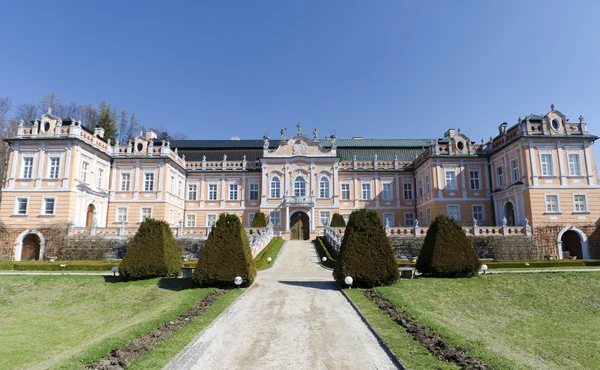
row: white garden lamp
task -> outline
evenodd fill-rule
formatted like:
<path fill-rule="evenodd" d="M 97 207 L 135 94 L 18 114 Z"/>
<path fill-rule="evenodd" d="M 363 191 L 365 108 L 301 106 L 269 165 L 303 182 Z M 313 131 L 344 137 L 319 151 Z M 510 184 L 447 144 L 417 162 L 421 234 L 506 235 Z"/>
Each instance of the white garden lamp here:
<path fill-rule="evenodd" d="M 270 257 L 269 258 L 268 256 L 267 261 L 269 265 L 272 261 L 272 258 Z"/>
<path fill-rule="evenodd" d="M 484 264 L 481 266 L 481 270 L 482 270 L 485 275 L 488 268 L 488 266 Z"/>
<path fill-rule="evenodd" d="M 327 257 L 323 256 L 325 257 L 322 257 L 322 262 L 326 262 L 327 261 Z"/>
<path fill-rule="evenodd" d="M 237 287 L 239 288 L 243 281 L 243 279 L 239 276 L 238 276 L 234 278 L 234 282 Z"/>
<path fill-rule="evenodd" d="M 348 286 L 348 287 L 350 290 L 353 282 L 353 278 L 350 276 L 346 276 L 348 277 L 345 277 L 344 281 Z"/>
<path fill-rule="evenodd" d="M 113 276 L 116 276 L 117 271 L 118 273 L 118 268 L 117 266 L 113 266 L 111 270 L 113 274 Z"/>

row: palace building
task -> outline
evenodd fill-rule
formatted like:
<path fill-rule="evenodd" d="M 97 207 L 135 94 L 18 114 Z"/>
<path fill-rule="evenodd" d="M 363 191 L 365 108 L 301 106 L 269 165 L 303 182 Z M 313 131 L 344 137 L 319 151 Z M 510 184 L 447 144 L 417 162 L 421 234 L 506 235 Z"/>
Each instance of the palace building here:
<path fill-rule="evenodd" d="M 513 125 L 501 124 L 496 134 L 487 141 L 475 142 L 459 129 L 449 129 L 438 139 L 343 139 L 335 137 L 318 138 L 318 129 L 307 135 L 300 126 L 289 136 L 284 128 L 277 140 L 267 137 L 256 140 L 187 140 L 159 141 L 153 132 L 145 132 L 127 143 L 105 141 L 103 128 L 88 129 L 81 122 L 56 118 L 50 111 L 31 124 L 20 123 L 17 136 L 6 141 L 10 144 L 6 181 L 3 185 L 0 220 L 7 227 L 25 230 L 13 242 L 13 260 L 27 259 L 22 250 L 31 234 L 43 238 L 40 227 L 56 223 L 71 223 L 74 227 L 102 229 L 134 228 L 147 217 L 165 220 L 174 227 L 191 230 L 209 228 L 221 212 L 234 213 L 249 227 L 256 212 L 264 212 L 275 230 L 287 239 L 309 239 L 323 232 L 335 212 L 347 218 L 353 210 L 367 207 L 377 211 L 386 227 L 426 227 L 437 214 L 446 214 L 466 226 L 531 226 L 534 235 L 536 227 L 550 224 L 562 226 L 556 242 L 556 256 L 562 259 L 566 251 L 581 258 L 599 257 L 595 249 L 587 245 L 587 237 L 582 226 L 595 224 L 600 215 L 600 190 L 596 178 L 596 167 L 591 146 L 598 137 L 590 134 L 582 116 L 574 124 L 552 106 L 551 111 L 542 115 L 528 115 Z"/>

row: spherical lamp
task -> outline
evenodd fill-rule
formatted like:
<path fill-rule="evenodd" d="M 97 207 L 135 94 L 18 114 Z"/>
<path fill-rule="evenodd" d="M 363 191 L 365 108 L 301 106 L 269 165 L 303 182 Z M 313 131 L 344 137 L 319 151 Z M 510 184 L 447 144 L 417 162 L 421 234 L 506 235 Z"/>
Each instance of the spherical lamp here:
<path fill-rule="evenodd" d="M 482 270 L 485 275 L 488 268 L 488 266 L 484 264 L 481 266 L 481 270 Z"/>
<path fill-rule="evenodd" d="M 270 257 L 269 258 L 268 256 L 267 261 L 269 265 L 272 261 L 272 258 Z"/>
<path fill-rule="evenodd" d="M 353 282 L 353 278 L 350 276 L 346 276 L 344 280 L 345 284 L 349 286 L 348 287 L 350 290 Z"/>
<path fill-rule="evenodd" d="M 243 281 L 243 279 L 239 276 L 238 276 L 234 278 L 234 282 L 237 287 L 239 288 Z"/>

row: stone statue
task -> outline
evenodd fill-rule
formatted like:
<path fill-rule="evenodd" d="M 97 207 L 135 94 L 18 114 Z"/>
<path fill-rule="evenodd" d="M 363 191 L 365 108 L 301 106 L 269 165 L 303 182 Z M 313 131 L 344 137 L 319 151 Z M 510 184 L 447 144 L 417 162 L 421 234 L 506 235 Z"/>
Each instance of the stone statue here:
<path fill-rule="evenodd" d="M 286 140 L 287 131 L 284 127 L 283 130 L 282 128 L 280 132 L 281 134 L 281 140 L 284 141 Z"/>
<path fill-rule="evenodd" d="M 313 140 L 318 140 L 319 129 L 316 129 L 316 127 L 313 131 Z"/>
<path fill-rule="evenodd" d="M 579 121 L 580 123 L 584 123 L 584 118 L 581 114 L 579 117 Z"/>
<path fill-rule="evenodd" d="M 202 161 L 205 162 L 206 162 L 206 157 L 204 154 L 203 157 Z"/>
<path fill-rule="evenodd" d="M 297 125 L 298 133 L 299 136 L 302 132 L 302 127 L 300 121 Z"/>
<path fill-rule="evenodd" d="M 243 161 L 246 161 L 246 155 L 243 155 Z"/>
<path fill-rule="evenodd" d="M 554 112 L 555 105 L 553 104 L 552 103 L 550 107 L 552 112 L 553 110 Z"/>
<path fill-rule="evenodd" d="M 264 142 L 263 146 L 263 150 L 264 148 L 265 150 L 269 148 L 269 136 L 265 135 L 263 138 Z"/>

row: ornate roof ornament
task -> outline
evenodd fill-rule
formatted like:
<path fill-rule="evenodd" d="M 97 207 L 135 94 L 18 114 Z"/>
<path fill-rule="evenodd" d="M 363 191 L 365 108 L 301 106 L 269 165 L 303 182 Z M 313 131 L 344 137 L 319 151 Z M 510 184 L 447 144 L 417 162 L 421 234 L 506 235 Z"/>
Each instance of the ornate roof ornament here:
<path fill-rule="evenodd" d="M 51 115 L 52 113 L 52 107 L 50 106 L 48 106 L 47 110 L 47 114 Z"/>
<path fill-rule="evenodd" d="M 263 138 L 264 142 L 263 146 L 263 150 L 264 148 L 265 150 L 269 148 L 269 136 L 267 135 L 266 134 Z"/>
<path fill-rule="evenodd" d="M 282 128 L 280 132 L 281 134 L 281 140 L 284 141 L 286 140 L 287 131 L 286 128 Z"/>
<path fill-rule="evenodd" d="M 300 121 L 296 126 L 298 130 L 298 135 L 301 135 L 302 133 L 302 127 Z"/>
<path fill-rule="evenodd" d="M 550 106 L 552 113 L 555 109 L 555 105 L 553 104 L 552 104 Z"/>
<path fill-rule="evenodd" d="M 24 121 L 22 118 L 19 122 L 19 127 L 23 127 L 25 122 Z"/>
<path fill-rule="evenodd" d="M 579 121 L 580 123 L 584 123 L 584 118 L 581 114 L 579 117 Z"/>
<path fill-rule="evenodd" d="M 314 141 L 318 140 L 319 129 L 315 128 L 314 130 L 313 128 L 313 140 L 316 140 Z"/>

